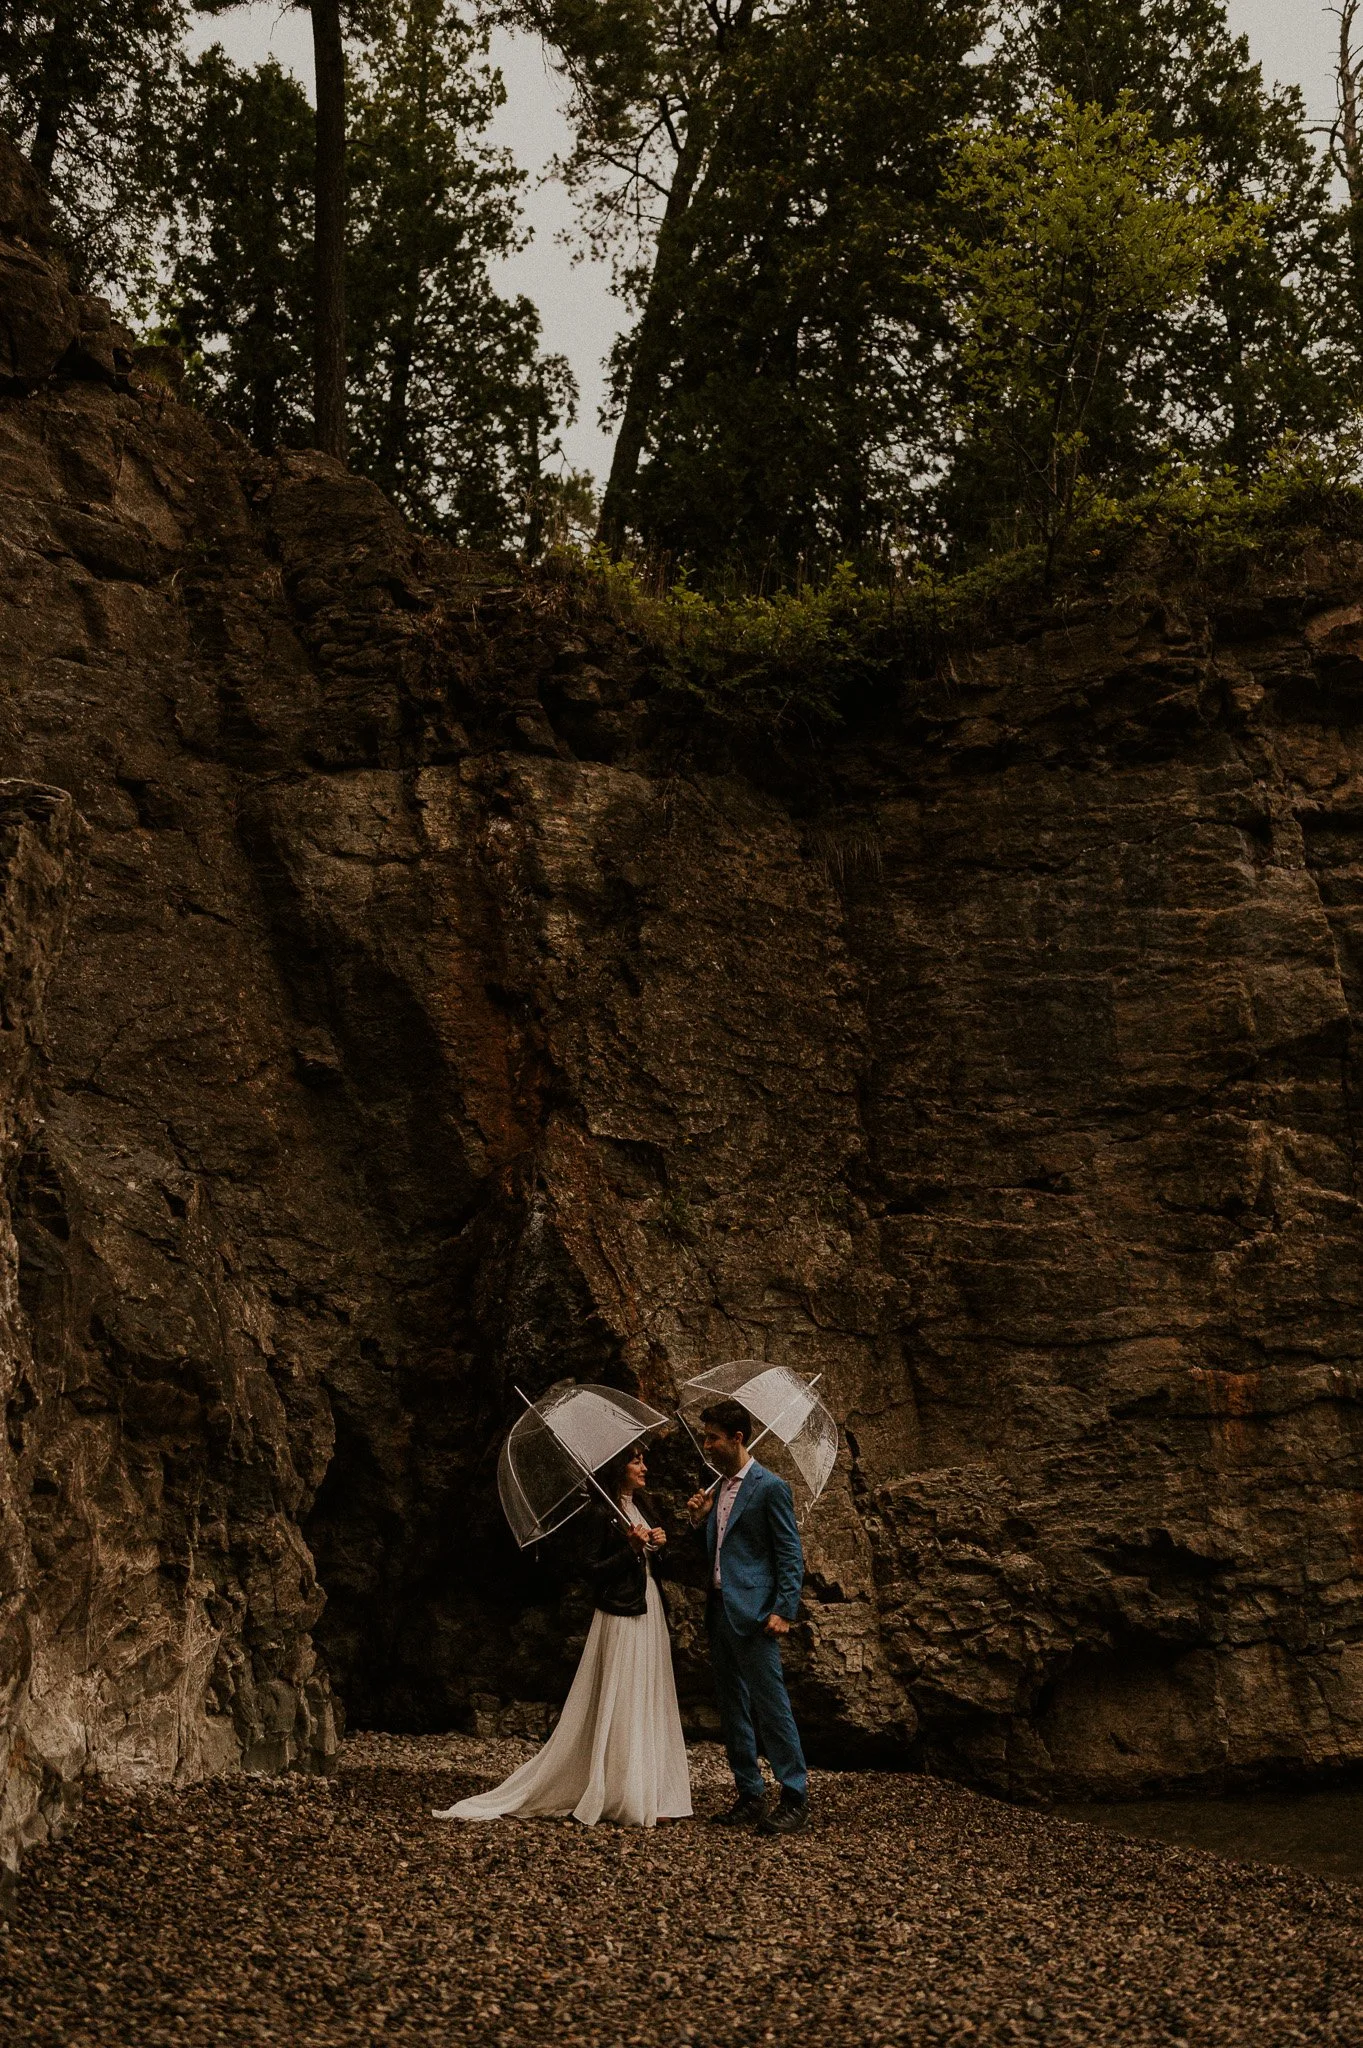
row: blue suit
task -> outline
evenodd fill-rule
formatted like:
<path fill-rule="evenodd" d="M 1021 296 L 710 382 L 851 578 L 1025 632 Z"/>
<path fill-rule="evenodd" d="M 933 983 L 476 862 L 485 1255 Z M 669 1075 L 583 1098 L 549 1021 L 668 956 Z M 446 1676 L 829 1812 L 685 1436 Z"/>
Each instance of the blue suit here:
<path fill-rule="evenodd" d="M 735 1500 L 720 1551 L 721 1589 L 713 1590 L 719 1487 L 704 1526 L 711 1590 L 707 1606 L 707 1623 L 726 1750 L 739 1792 L 760 1797 L 764 1786 L 758 1762 L 759 1741 L 783 1789 L 804 1798 L 808 1786 L 805 1759 L 786 1690 L 778 1638 L 765 1632 L 766 1619 L 774 1612 L 791 1623 L 795 1620 L 804 1577 L 804 1561 L 790 1487 L 753 1459 Z"/>

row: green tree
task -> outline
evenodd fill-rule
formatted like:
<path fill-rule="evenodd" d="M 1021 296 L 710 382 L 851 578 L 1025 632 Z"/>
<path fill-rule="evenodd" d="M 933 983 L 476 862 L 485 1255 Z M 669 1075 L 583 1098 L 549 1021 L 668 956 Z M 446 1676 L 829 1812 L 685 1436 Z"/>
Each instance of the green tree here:
<path fill-rule="evenodd" d="M 313 113 L 300 87 L 273 61 L 242 72 L 216 46 L 182 71 L 181 115 L 168 163 L 167 267 L 159 298 L 162 323 L 186 352 L 192 387 L 202 403 L 245 433 L 266 453 L 282 442 L 302 443 L 309 438 L 313 268 L 312 227 Z"/>
<path fill-rule="evenodd" d="M 0 0 L 0 119 L 52 190 L 74 278 L 81 287 L 123 294 L 149 277 L 164 140 L 173 121 L 177 56 L 187 16 L 181 0 L 53 0 L 45 4 Z"/>
<path fill-rule="evenodd" d="M 1258 207 L 1259 234 L 1213 265 L 1204 291 L 1185 316 L 1180 347 L 1161 366 L 1171 381 L 1170 400 L 1189 422 L 1189 440 L 1207 457 L 1251 469 L 1285 433 L 1330 430 L 1357 401 L 1357 357 L 1346 293 L 1345 237 L 1329 188 L 1329 165 L 1313 143 L 1297 88 L 1267 86 L 1245 38 L 1231 34 L 1223 0 L 1034 0 L 1008 14 L 1013 27 L 1000 61 L 1023 111 L 1056 89 L 1112 112 L 1123 98 L 1147 113 L 1154 139 L 1196 143 L 1212 193 Z"/>
<path fill-rule="evenodd" d="M 617 258 L 617 288 L 635 315 L 611 366 L 618 433 L 601 515 L 601 535 L 617 552 L 628 533 L 714 572 L 778 576 L 846 549 L 862 554 L 882 544 L 906 462 L 888 460 L 896 438 L 922 439 L 912 391 L 916 362 L 932 354 L 934 321 L 912 256 L 941 176 L 949 124 L 977 101 L 988 72 L 966 62 L 991 12 L 988 0 L 507 0 L 511 18 L 545 37 L 568 84 L 575 143 L 563 170 L 581 197 L 592 240 Z"/>
<path fill-rule="evenodd" d="M 504 19 L 544 38 L 568 87 L 568 111 L 576 140 L 560 169 L 582 199 L 593 245 L 616 258 L 618 290 L 636 314 L 633 330 L 615 365 L 619 426 L 601 509 L 600 537 L 618 551 L 635 518 L 635 492 L 639 467 L 659 403 L 677 321 L 692 279 L 693 201 L 703 180 L 711 146 L 714 112 L 728 67 L 757 23 L 779 17 L 800 0 L 501 0 Z"/>
<path fill-rule="evenodd" d="M 354 0 L 344 9 L 341 0 L 284 0 L 286 4 L 309 12 L 312 28 L 316 100 L 313 159 L 313 349 L 313 438 L 316 446 L 342 460 L 346 452 L 346 181 L 347 103 L 346 28 L 360 35 L 382 23 L 387 11 L 386 0 Z M 193 0 L 194 11 L 214 17 L 234 10 L 247 0 Z"/>
<path fill-rule="evenodd" d="M 347 267 L 350 349 L 347 435 L 355 464 L 376 479 L 418 523 L 474 546 L 528 541 L 560 522 L 557 427 L 572 406 L 572 381 L 562 361 L 540 355 L 538 316 L 527 299 L 498 294 L 489 266 L 522 244 L 517 198 L 522 177 L 505 154 L 478 139 L 504 95 L 501 79 L 486 63 L 486 38 L 451 0 L 398 0 L 352 65 Z M 184 70 L 183 119 L 170 162 L 171 209 L 161 310 L 165 328 L 187 349 L 192 377 L 204 404 L 248 434 L 262 450 L 312 439 L 314 120 L 302 91 L 274 62 L 244 73 L 216 47 Z"/>
<path fill-rule="evenodd" d="M 539 355 L 539 317 L 528 299 L 498 294 L 488 266 L 522 244 L 516 196 L 522 177 L 505 153 L 477 140 L 505 96 L 501 79 L 485 62 L 486 37 L 451 0 L 398 0 L 355 64 L 351 145 L 351 423 L 354 459 L 420 523 L 474 545 L 525 537 L 574 390 L 564 362 Z"/>
<path fill-rule="evenodd" d="M 924 278 L 925 243 L 942 233 L 943 180 L 955 147 L 952 124 L 980 104 L 990 80 L 971 60 L 985 26 L 985 9 L 951 0 L 803 0 L 798 8 L 755 24 L 712 93 L 707 167 L 691 203 L 688 284 L 673 322 L 637 484 L 635 522 L 646 543 L 701 569 L 706 579 L 764 584 L 824 571 L 841 559 L 871 570 L 916 519 L 916 493 L 936 446 L 935 366 L 948 342 L 940 300 Z"/>
<path fill-rule="evenodd" d="M 947 191 L 960 223 L 935 253 L 928 276 L 942 290 L 958 337 L 954 381 L 957 452 L 945 502 L 954 536 L 1040 543 L 1049 569 L 1065 533 L 1097 493 L 1130 495 L 1178 450 L 1181 421 L 1168 405 L 1169 376 L 1211 272 L 1254 243 L 1258 227 L 1245 201 L 1220 196 L 1196 145 L 1156 140 L 1150 116 L 1123 99 L 1111 113 L 1059 93 L 1024 129 L 967 131 Z"/>

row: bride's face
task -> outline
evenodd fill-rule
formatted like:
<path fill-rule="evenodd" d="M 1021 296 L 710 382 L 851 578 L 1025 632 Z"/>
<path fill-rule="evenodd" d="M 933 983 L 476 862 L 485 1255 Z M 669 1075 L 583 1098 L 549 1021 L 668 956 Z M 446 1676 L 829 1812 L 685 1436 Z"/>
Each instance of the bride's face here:
<path fill-rule="evenodd" d="M 646 1467 L 643 1453 L 639 1452 L 630 1460 L 625 1469 L 625 1489 L 632 1493 L 643 1488 L 646 1482 Z"/>

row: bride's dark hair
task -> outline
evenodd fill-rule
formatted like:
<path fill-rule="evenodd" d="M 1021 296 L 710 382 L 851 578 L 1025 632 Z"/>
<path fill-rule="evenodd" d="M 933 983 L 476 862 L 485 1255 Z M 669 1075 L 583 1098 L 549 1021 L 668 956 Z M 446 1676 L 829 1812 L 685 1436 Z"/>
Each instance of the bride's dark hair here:
<path fill-rule="evenodd" d="M 621 1451 L 604 1467 L 600 1475 L 600 1481 L 605 1491 L 613 1500 L 618 1500 L 621 1496 L 628 1465 L 644 1453 L 645 1443 L 641 1440 Z"/>

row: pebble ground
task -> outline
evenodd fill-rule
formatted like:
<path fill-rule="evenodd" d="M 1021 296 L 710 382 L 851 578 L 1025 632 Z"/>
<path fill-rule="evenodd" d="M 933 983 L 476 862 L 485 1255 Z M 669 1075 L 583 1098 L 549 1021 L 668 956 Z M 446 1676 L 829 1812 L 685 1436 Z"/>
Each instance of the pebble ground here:
<path fill-rule="evenodd" d="M 429 1810 L 497 1779 L 528 1751 L 522 1744 L 366 1736 L 349 1743 L 338 1779 L 225 1780 L 181 1793 L 94 1794 L 72 1836 L 29 1857 L 8 1932 L 0 1937 L 0 2040 L 10 2048 L 200 2048 L 200 2044 L 478 2044 L 478 2048 L 728 2048 L 728 2044 L 802 2043 L 811 2048 L 876 2048 L 883 2043 L 1112 2044 L 1118 2048 L 1363 2042 L 1363 1890 L 1311 1876 L 1123 1838 L 1076 1821 L 1011 1807 L 924 1777 L 818 1773 L 809 1832 L 782 1842 L 678 1822 L 649 1833 L 552 1821 L 468 1826 L 433 1821 Z M 693 1752 L 700 1814 L 724 1804 L 726 1780 L 716 1752 Z"/>

